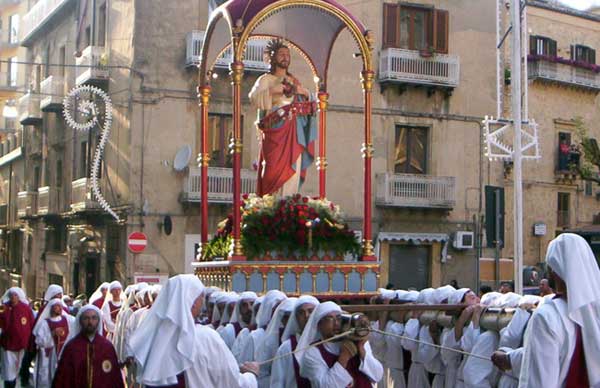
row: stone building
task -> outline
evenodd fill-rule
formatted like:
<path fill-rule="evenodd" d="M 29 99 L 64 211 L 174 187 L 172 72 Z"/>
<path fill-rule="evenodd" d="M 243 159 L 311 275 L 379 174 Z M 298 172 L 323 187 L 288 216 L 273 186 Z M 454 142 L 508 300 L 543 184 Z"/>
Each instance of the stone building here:
<path fill-rule="evenodd" d="M 25 9 L 20 26 L 20 42 L 25 52 L 19 71 L 24 77 L 19 115 L 22 131 L 38 142 L 24 148 L 38 151 L 26 153 L 15 178 L 22 182 L 5 204 L 18 204 L 19 249 L 28 274 L 23 283 L 30 293 L 40 295 L 49 282 L 63 283 L 68 293 L 92 292 L 100 281 L 118 279 L 124 282 L 191 271 L 200 237 L 199 172 L 195 158 L 199 151 L 199 110 L 196 92 L 198 59 L 209 12 L 208 1 L 38 0 Z M 376 34 L 374 61 L 377 65 L 377 86 L 373 96 L 374 182 L 373 190 L 375 246 L 382 265 L 380 284 L 393 283 L 397 288 L 436 286 L 454 279 L 461 285 L 476 286 L 480 257 L 493 258 L 493 249 L 477 249 L 479 240 L 483 241 L 484 186 L 506 187 L 506 242 L 501 257 L 511 257 L 511 177 L 500 164 L 484 160 L 481 120 L 496 111 L 496 0 L 424 0 L 416 3 L 340 1 Z M 597 88 L 538 77 L 530 65 L 529 107 L 542 129 L 542 161 L 525 166 L 526 232 L 535 223 L 547 223 L 545 238 L 526 237 L 526 264 L 535 264 L 557 225 L 558 192 L 568 194 L 569 228 L 590 223 L 596 199 L 579 180 L 554 175 L 558 131 L 573 131 L 571 121 L 576 112 L 593 124 Z M 327 157 L 328 198 L 342 206 L 353 229 L 360 231 L 362 223 L 362 96 L 359 76 L 360 60 L 354 58 L 351 34 L 343 33 L 333 50 L 329 94 Z M 228 151 L 232 123 L 231 90 L 228 77 L 228 51 L 216 63 L 210 109 L 209 231 L 231 211 L 231 162 Z M 75 85 L 95 85 L 108 93 L 114 106 L 111 133 L 101 170 L 100 189 L 120 218 L 118 223 L 103 211 L 90 191 L 92 158 L 100 137 L 99 127 L 83 133 L 68 126 L 61 113 L 63 98 Z M 595 48 L 596 17 L 532 1 L 527 8 L 530 34 L 556 39 L 563 51 L 576 43 Z M 245 97 L 243 101 L 243 189 L 252 192 L 256 181 L 255 163 L 258 151 L 254 111 Z M 243 96 L 247 95 L 256 78 L 268 69 L 261 56 L 266 41 L 255 40 L 247 48 Z M 315 89 L 307 62 L 294 51 L 291 70 L 308 87 Z M 127 250 L 127 235 L 141 230 L 147 235 L 147 248 L 139 255 Z M 302 193 L 318 195 L 317 169 L 312 165 Z M 0 160 L 0 174 L 5 178 L 3 156 Z"/>

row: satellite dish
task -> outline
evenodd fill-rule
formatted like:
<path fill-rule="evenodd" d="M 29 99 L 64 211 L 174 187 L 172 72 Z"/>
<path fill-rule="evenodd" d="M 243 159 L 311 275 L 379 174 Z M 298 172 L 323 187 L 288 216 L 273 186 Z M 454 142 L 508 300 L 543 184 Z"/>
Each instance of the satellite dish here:
<path fill-rule="evenodd" d="M 183 171 L 187 167 L 189 162 L 192 155 L 192 149 L 190 145 L 185 145 L 179 149 L 175 157 L 174 161 L 173 166 L 176 171 Z"/>

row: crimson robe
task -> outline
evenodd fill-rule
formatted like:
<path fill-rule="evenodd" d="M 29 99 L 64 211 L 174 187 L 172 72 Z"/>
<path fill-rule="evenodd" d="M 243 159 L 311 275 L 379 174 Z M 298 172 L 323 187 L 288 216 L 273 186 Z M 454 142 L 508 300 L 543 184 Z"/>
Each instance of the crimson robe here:
<path fill-rule="evenodd" d="M 33 312 L 27 303 L 21 302 L 14 306 L 9 303 L 2 304 L 0 307 L 0 327 L 2 331 L 0 338 L 0 346 L 6 350 L 13 351 L 19 351 L 27 349 L 33 328 L 34 320 Z"/>
<path fill-rule="evenodd" d="M 91 303 L 99 309 L 102 309 L 102 306 L 104 302 L 104 297 L 99 297 L 101 298 L 97 298 L 94 302 Z"/>
<path fill-rule="evenodd" d="M 93 341 L 90 341 L 85 334 L 81 333 L 65 345 L 63 352 L 58 364 L 52 386 L 54 388 L 79 388 L 83 387 L 104 388 L 124 388 L 124 384 L 117 358 L 116 352 L 111 342 L 99 335 L 95 335 Z"/>

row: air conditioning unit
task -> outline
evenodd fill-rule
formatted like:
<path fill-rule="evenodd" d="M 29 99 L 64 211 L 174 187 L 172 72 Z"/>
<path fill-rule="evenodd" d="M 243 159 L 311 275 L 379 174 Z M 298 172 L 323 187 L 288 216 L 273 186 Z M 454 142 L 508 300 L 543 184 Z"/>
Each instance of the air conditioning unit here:
<path fill-rule="evenodd" d="M 474 246 L 474 233 L 469 231 L 457 231 L 453 243 L 453 247 L 456 249 L 472 249 Z"/>

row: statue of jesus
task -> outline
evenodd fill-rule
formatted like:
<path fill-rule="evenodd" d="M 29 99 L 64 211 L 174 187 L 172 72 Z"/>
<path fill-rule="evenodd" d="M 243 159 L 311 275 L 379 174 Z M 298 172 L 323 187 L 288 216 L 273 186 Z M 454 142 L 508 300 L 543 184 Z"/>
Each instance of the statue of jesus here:
<path fill-rule="evenodd" d="M 260 145 L 258 169 L 257 195 L 276 194 L 287 196 L 297 193 L 305 179 L 306 171 L 314 159 L 314 142 L 316 138 L 316 103 L 314 97 L 288 70 L 290 63 L 290 50 L 281 39 L 273 39 L 268 43 L 266 51 L 271 67 L 270 72 L 259 77 L 256 81 L 249 95 L 252 105 L 258 109 L 257 124 L 259 131 Z"/>

